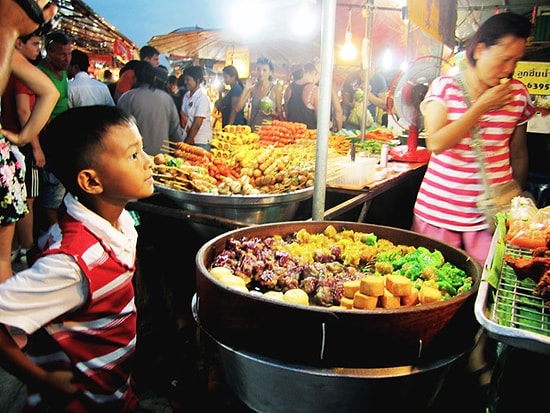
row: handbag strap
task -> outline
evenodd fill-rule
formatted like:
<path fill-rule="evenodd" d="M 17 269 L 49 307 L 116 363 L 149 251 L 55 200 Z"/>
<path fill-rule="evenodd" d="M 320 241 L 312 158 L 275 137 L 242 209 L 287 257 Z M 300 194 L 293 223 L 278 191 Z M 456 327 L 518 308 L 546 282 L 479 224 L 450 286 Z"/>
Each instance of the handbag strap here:
<path fill-rule="evenodd" d="M 485 160 L 483 152 L 483 143 L 479 127 L 477 124 L 472 127 L 471 134 L 471 141 L 470 146 L 476 155 L 480 166 L 481 180 L 485 190 L 487 197 L 491 197 L 493 194 L 493 190 L 488 180 Z M 465 81 L 462 73 L 458 73 L 455 77 L 463 93 L 465 102 L 468 108 L 471 106 L 471 99 L 465 84 Z"/>

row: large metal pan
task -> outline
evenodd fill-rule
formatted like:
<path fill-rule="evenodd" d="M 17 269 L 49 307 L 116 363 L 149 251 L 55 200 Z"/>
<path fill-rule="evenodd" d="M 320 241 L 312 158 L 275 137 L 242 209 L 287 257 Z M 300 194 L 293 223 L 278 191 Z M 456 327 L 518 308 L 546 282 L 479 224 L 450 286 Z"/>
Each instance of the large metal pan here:
<path fill-rule="evenodd" d="M 389 227 L 349 222 L 327 221 L 295 221 L 261 225 L 226 232 L 203 245 L 196 255 L 196 273 L 197 295 L 196 312 L 202 328 L 216 340 L 239 351 L 249 351 L 255 354 L 274 358 L 284 362 L 291 362 L 314 366 L 365 367 L 385 367 L 424 363 L 459 353 L 472 344 L 473 338 L 478 327 L 473 310 L 473 306 L 480 279 L 481 267 L 465 252 L 433 239 L 408 231 Z M 292 233 L 303 228 L 312 233 L 322 232 L 329 223 L 339 229 L 349 229 L 370 233 L 397 243 L 441 250 L 446 259 L 466 272 L 475 282 L 471 290 L 449 300 L 410 308 L 363 310 L 351 310 L 297 305 L 265 299 L 260 296 L 239 292 L 224 286 L 210 275 L 208 269 L 215 256 L 224 249 L 227 240 L 232 237 L 263 237 L 271 235 Z"/>
<path fill-rule="evenodd" d="M 210 215 L 214 217 L 221 217 L 242 223 L 243 225 L 252 225 L 276 222 L 289 221 L 293 219 L 301 201 L 309 200 L 313 194 L 313 187 L 302 189 L 288 193 L 248 195 L 219 195 L 207 193 L 187 192 L 156 184 L 155 186 L 159 193 L 171 199 L 180 207 L 186 210 Z M 224 232 L 219 227 L 214 229 L 211 225 L 195 224 L 194 227 L 201 233 L 214 236 Z"/>

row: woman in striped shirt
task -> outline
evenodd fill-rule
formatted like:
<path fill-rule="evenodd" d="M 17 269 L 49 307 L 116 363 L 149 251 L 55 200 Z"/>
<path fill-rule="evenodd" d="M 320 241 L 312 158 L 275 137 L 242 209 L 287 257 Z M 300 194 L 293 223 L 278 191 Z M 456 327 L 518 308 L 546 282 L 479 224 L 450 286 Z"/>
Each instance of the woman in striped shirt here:
<path fill-rule="evenodd" d="M 413 230 L 465 250 L 482 265 L 486 260 L 492 237 L 482 213 L 476 205 L 476 200 L 483 191 L 479 164 L 475 151 L 471 148 L 472 128 L 478 125 L 483 143 L 483 150 L 489 183 L 493 185 L 516 179 L 522 187 L 526 186 L 528 161 L 526 134 L 526 122 L 534 113 L 528 92 L 524 84 L 517 80 L 501 81 L 512 76 L 517 62 L 523 57 L 527 39 L 531 31 L 531 23 L 524 17 L 510 13 L 503 13 L 493 16 L 483 23 L 467 44 L 466 52 L 469 65 L 462 73 L 465 87 L 471 99 L 471 106 L 467 105 L 464 95 L 456 77 L 448 75 L 438 77 L 432 83 L 420 107 L 423 114 L 427 135 L 426 144 L 432 155 L 418 194 L 414 209 Z"/>

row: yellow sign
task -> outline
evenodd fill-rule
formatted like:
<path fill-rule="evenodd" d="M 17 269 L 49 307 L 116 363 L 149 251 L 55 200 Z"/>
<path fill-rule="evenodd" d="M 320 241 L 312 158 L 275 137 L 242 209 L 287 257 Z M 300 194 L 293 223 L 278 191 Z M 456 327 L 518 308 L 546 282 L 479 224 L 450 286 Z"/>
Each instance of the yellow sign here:
<path fill-rule="evenodd" d="M 248 47 L 228 47 L 226 51 L 226 65 L 233 65 L 237 70 L 240 78 L 243 79 L 248 78 L 250 73 L 250 51 Z"/>
<path fill-rule="evenodd" d="M 456 0 L 434 0 L 427 2 L 424 0 L 407 0 L 407 11 L 409 19 L 426 32 L 439 41 L 450 47 L 454 47 L 457 10 Z"/>
<path fill-rule="evenodd" d="M 546 62 L 518 62 L 514 74 L 514 78 L 523 82 L 531 95 L 550 95 L 550 63 Z"/>

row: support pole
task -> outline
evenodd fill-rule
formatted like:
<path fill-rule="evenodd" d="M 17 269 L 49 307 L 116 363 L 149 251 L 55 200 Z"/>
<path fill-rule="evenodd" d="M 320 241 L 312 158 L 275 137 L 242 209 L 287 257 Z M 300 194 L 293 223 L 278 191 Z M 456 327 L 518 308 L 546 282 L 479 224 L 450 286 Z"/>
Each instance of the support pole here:
<path fill-rule="evenodd" d="M 319 105 L 317 128 L 315 176 L 312 209 L 312 220 L 324 220 L 324 215 L 326 192 L 328 146 L 331 102 L 332 82 L 334 62 L 334 40 L 336 8 L 336 0 L 323 0 L 322 5 L 321 42 L 320 60 Z"/>
<path fill-rule="evenodd" d="M 363 142 L 365 138 L 366 126 L 366 121 L 368 117 L 368 104 L 369 106 L 368 94 L 370 87 L 370 78 L 369 73 L 372 63 L 372 48 L 371 43 L 373 22 L 374 0 L 369 0 L 362 12 L 367 14 L 362 16 L 365 18 L 365 36 L 362 43 L 362 54 L 361 59 L 364 72 L 363 89 L 364 89 L 363 104 L 363 110 L 361 124 L 361 142 Z"/>

